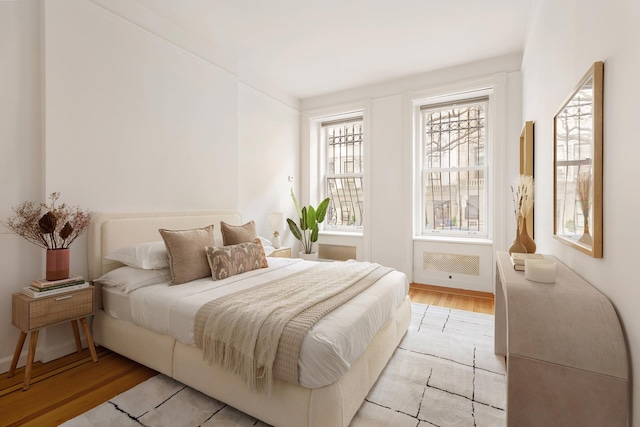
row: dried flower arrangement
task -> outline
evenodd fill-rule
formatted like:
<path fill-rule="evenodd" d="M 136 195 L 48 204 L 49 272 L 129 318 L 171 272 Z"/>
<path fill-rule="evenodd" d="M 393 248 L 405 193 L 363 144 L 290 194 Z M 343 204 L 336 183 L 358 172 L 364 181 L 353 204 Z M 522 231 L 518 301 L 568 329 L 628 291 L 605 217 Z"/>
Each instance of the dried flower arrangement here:
<path fill-rule="evenodd" d="M 591 172 L 582 172 L 577 175 L 577 193 L 579 197 L 580 201 L 580 205 L 581 209 L 586 221 L 589 215 L 589 210 L 591 206 Z"/>
<path fill-rule="evenodd" d="M 13 208 L 13 215 L 8 218 L 5 224 L 9 230 L 36 245 L 45 249 L 66 249 L 90 225 L 91 211 L 83 210 L 78 207 L 73 207 L 63 204 L 55 206 L 60 196 L 60 192 L 52 192 L 49 197 L 50 203 L 41 203 L 26 201 Z"/>
<path fill-rule="evenodd" d="M 517 224 L 520 224 L 521 220 L 526 218 L 532 210 L 534 202 L 534 181 L 531 176 L 523 175 L 519 175 L 515 189 L 511 185 L 511 189 L 514 207 L 514 213 Z"/>

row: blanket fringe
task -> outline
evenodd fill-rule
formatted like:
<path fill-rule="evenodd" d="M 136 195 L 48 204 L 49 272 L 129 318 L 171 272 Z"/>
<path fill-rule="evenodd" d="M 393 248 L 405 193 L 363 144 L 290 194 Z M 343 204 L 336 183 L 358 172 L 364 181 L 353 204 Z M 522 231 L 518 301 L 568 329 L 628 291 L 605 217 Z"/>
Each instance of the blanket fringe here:
<path fill-rule="evenodd" d="M 229 346 L 218 340 L 211 339 L 210 337 L 204 337 L 203 344 L 203 349 L 208 349 L 208 351 L 203 351 L 203 358 L 210 366 L 214 364 L 219 365 L 226 371 L 239 376 L 244 379 L 248 389 L 254 392 L 265 392 L 270 396 L 273 384 L 272 364 L 266 365 L 257 361 L 254 357 L 243 353 L 233 346 Z"/>

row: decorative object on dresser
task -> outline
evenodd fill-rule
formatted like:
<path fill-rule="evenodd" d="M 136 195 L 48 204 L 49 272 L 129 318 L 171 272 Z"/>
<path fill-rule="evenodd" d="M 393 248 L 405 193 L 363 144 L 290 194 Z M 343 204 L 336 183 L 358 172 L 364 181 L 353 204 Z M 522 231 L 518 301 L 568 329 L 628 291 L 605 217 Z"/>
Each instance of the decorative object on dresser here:
<path fill-rule="evenodd" d="M 510 257 L 514 270 L 520 271 L 524 271 L 525 264 L 525 260 L 530 259 L 544 259 L 543 254 L 516 253 L 512 253 Z"/>
<path fill-rule="evenodd" d="M 520 137 L 520 175 L 530 176 L 534 180 L 534 121 L 526 121 L 522 129 Z M 523 230 L 521 230 L 521 235 L 526 231 L 531 239 L 534 240 L 534 214 L 533 216 L 534 207 L 532 206 L 531 210 L 524 219 Z M 532 253 L 535 252 L 535 248 L 533 251 L 527 251 Z"/>
<path fill-rule="evenodd" d="M 603 229 L 602 225 L 603 207 L 603 75 L 604 67 L 603 62 L 595 62 L 585 75 L 554 117 L 554 238 L 595 258 L 602 258 Z"/>
<path fill-rule="evenodd" d="M 312 205 L 301 208 L 295 196 L 293 190 L 291 190 L 291 195 L 299 217 L 299 226 L 291 219 L 287 217 L 287 222 L 291 231 L 295 238 L 301 242 L 303 249 L 299 254 L 301 258 L 306 259 L 317 260 L 317 252 L 313 253 L 313 243 L 318 240 L 319 232 L 319 224 L 323 222 L 325 218 L 330 201 L 330 198 L 325 198 L 315 210 Z"/>
<path fill-rule="evenodd" d="M 17 343 L 8 375 L 9 378 L 14 375 L 21 352 L 28 334 L 30 334 L 29 348 L 25 370 L 23 389 L 28 391 L 30 384 L 31 372 L 40 329 L 50 326 L 67 322 L 71 322 L 78 352 L 82 351 L 78 325 L 79 321 L 84 333 L 93 361 L 98 362 L 97 356 L 86 318 L 94 313 L 94 287 L 86 283 L 86 286 L 78 285 L 73 285 L 59 293 L 55 293 L 41 298 L 33 298 L 21 293 L 15 293 L 12 297 L 12 324 L 20 329 L 21 333 Z M 82 286 L 76 290 L 74 286 Z"/>
<path fill-rule="evenodd" d="M 531 253 L 535 252 L 536 246 L 534 241 L 530 237 L 526 229 L 526 217 L 531 214 L 533 208 L 534 198 L 534 184 L 532 176 L 523 175 L 519 175 L 515 190 L 513 186 L 511 188 L 514 207 L 514 213 L 516 224 L 516 231 L 513 243 L 509 249 L 509 253 Z"/>
<path fill-rule="evenodd" d="M 544 255 L 547 260 L 556 263 L 555 284 L 537 283 L 526 279 L 524 275 L 510 268 L 509 253 L 497 252 L 495 299 L 495 354 L 507 356 L 507 381 L 506 426 L 535 426 L 626 427 L 629 407 L 629 374 L 627 349 L 618 316 L 610 301 L 600 292 L 552 256 Z"/>
<path fill-rule="evenodd" d="M 271 240 L 272 245 L 275 249 L 279 249 L 281 245 L 280 232 L 284 229 L 285 219 L 285 213 L 281 212 L 268 213 L 268 227 L 273 233 Z"/>
<path fill-rule="evenodd" d="M 525 259 L 525 279 L 532 281 L 544 283 L 554 283 L 556 278 L 556 272 L 557 268 L 555 262 L 544 259 Z"/>
<path fill-rule="evenodd" d="M 50 194 L 48 203 L 39 203 L 26 201 L 13 208 L 13 213 L 7 220 L 5 224 L 9 230 L 30 242 L 47 250 L 46 259 L 46 280 L 54 281 L 69 278 L 69 245 L 88 227 L 92 212 L 76 207 L 71 207 L 65 203 L 55 206 L 60 196 L 60 192 L 54 192 Z"/>

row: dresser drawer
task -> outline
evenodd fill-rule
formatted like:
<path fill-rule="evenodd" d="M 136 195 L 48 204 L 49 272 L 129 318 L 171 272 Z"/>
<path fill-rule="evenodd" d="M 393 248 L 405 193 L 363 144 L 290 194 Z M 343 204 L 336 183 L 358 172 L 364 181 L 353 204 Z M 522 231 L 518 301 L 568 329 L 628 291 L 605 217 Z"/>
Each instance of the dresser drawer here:
<path fill-rule="evenodd" d="M 93 314 L 93 287 L 78 291 L 74 291 L 67 293 L 62 293 L 39 299 L 30 298 L 23 295 L 16 294 L 14 298 L 14 324 L 24 331 L 34 330 L 39 328 Z"/>

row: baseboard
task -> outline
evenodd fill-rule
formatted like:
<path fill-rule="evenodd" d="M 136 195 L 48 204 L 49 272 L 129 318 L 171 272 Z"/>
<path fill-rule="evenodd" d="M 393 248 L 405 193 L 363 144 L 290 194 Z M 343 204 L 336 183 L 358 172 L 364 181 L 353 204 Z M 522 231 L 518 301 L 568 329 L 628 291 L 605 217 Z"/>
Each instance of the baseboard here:
<path fill-rule="evenodd" d="M 425 284 L 415 283 L 411 283 L 410 288 L 421 290 L 451 294 L 457 295 L 468 296 L 477 298 L 494 299 L 494 293 L 473 290 L 465 289 L 454 288 L 439 286 Z"/>
<path fill-rule="evenodd" d="M 40 361 L 44 363 L 60 358 L 78 351 L 74 340 L 67 342 L 52 348 L 37 349 L 34 358 L 34 362 Z M 30 336 L 27 339 L 18 360 L 16 368 L 24 367 L 26 364 L 28 354 L 29 342 Z M 9 371 L 13 357 L 12 355 L 0 359 L 0 373 L 5 373 Z M 87 344 L 85 338 L 81 338 L 82 348 L 86 348 Z"/>
<path fill-rule="evenodd" d="M 65 356 L 78 351 L 76 345 L 75 340 L 70 341 L 54 347 L 45 349 L 42 353 L 42 362 L 45 363 Z M 81 345 L 83 349 L 87 347 L 86 339 L 83 337 L 81 340 Z"/>

